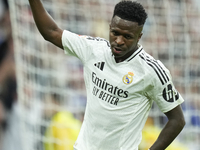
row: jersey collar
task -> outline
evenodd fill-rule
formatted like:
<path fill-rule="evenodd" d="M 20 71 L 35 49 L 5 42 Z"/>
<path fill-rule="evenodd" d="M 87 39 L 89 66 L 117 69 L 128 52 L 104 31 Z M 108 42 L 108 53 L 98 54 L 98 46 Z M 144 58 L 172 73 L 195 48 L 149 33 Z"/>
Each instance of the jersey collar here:
<path fill-rule="evenodd" d="M 138 44 L 138 49 L 129 57 L 123 61 L 119 63 L 125 62 L 129 62 L 130 61 L 142 51 L 143 49 L 142 45 Z M 114 56 L 110 50 L 112 56 L 113 56 L 114 59 Z"/>
<path fill-rule="evenodd" d="M 143 48 L 142 45 L 138 44 L 138 48 L 130 57 L 125 60 L 125 61 L 129 62 L 130 61 L 141 52 Z"/>

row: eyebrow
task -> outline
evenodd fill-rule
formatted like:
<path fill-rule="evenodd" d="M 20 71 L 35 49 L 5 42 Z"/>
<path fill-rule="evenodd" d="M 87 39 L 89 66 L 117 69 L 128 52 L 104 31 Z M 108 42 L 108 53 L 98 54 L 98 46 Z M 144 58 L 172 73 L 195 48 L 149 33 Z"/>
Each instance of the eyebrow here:
<path fill-rule="evenodd" d="M 121 33 L 121 32 L 117 30 L 119 29 L 113 28 L 111 27 L 111 31 L 116 31 L 116 32 L 121 34 L 124 35 L 134 36 L 135 35 L 129 32 L 125 33 Z"/>

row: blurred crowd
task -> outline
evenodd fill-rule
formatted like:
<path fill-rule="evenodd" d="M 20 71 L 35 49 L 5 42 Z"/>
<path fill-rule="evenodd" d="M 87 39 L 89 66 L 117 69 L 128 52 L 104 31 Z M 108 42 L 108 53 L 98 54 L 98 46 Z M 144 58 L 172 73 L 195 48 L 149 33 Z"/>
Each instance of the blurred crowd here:
<path fill-rule="evenodd" d="M 5 136 L 4 132 L 5 130 L 8 126 L 8 120 L 10 112 L 11 112 L 13 103 L 17 100 L 16 87 L 15 65 L 14 54 L 13 43 L 12 38 L 11 27 L 9 9 L 7 0 L 4 0 L 0 1 L 0 150 L 2 145 L 3 137 Z"/>
<path fill-rule="evenodd" d="M 63 117 L 62 110 L 66 110 L 65 106 L 71 106 L 67 109 L 81 122 L 84 114 L 84 108 L 86 104 L 86 99 L 84 83 L 82 75 L 83 72 L 82 65 L 78 60 L 72 57 L 66 57 L 63 52 L 57 49 L 52 44 L 40 42 L 42 39 L 36 28 L 32 18 L 30 9 L 27 4 L 26 0 L 24 2 L 24 7 L 20 6 L 19 1 L 15 1 L 16 12 L 15 16 L 19 24 L 17 42 L 20 49 L 15 49 L 15 58 L 14 56 L 14 50 L 9 8 L 7 0 L 2 0 L 0 3 L 0 148 L 8 136 L 18 134 L 11 129 L 18 126 L 12 122 L 19 118 L 19 109 L 17 101 L 17 86 L 15 68 L 15 59 L 17 57 L 21 59 L 17 66 L 24 69 L 17 70 L 22 79 L 18 90 L 23 92 L 23 96 L 20 97 L 27 109 L 22 111 L 26 116 L 26 123 L 28 129 L 33 128 L 30 134 L 38 132 L 44 136 L 48 127 L 52 122 L 64 122 L 70 118 Z M 186 119 L 186 129 L 181 136 L 182 140 L 186 140 L 198 143 L 200 139 L 200 68 L 200 4 L 199 0 L 140 0 L 146 9 L 149 15 L 144 29 L 144 33 L 141 42 L 145 50 L 156 58 L 162 61 L 171 72 L 175 85 L 177 89 L 185 99 L 185 103 L 182 105 Z M 112 13 L 113 7 L 117 0 L 104 0 L 100 1 L 92 0 L 43 0 L 47 10 L 63 29 L 67 29 L 76 33 L 102 37 L 108 40 L 109 23 Z M 151 123 L 144 131 L 149 131 L 144 134 L 148 141 L 155 140 L 155 135 L 148 130 L 159 131 L 154 125 L 161 126 L 166 122 L 166 118 L 153 106 L 152 111 L 150 115 Z M 40 150 L 42 143 L 37 144 L 35 149 Z M 62 116 L 64 120 L 55 119 L 55 116 Z M 16 147 L 4 148 L 2 150 L 12 150 Z M 60 7 L 58 11 L 52 11 L 56 6 Z M 15 138 L 16 143 L 21 143 L 17 140 L 20 140 Z M 193 150 L 196 145 L 192 143 Z M 106 4 L 106 8 L 101 3 Z M 34 126 L 38 126 L 36 130 Z M 67 113 L 69 117 L 72 117 Z"/>

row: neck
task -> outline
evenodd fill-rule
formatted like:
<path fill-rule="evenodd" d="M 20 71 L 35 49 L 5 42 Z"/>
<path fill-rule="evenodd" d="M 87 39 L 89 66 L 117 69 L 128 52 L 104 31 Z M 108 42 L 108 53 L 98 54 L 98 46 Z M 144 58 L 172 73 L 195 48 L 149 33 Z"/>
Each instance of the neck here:
<path fill-rule="evenodd" d="M 132 51 L 128 52 L 125 56 L 121 57 L 115 57 L 115 62 L 118 63 L 122 62 L 131 56 L 139 47 L 139 45 L 136 45 L 136 46 Z"/>

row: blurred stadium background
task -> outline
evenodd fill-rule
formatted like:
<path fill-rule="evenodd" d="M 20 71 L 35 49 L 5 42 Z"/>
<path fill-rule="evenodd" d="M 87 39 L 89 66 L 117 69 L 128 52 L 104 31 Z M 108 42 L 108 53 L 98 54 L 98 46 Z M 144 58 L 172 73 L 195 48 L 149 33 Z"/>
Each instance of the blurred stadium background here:
<path fill-rule="evenodd" d="M 84 113 L 86 101 L 85 87 L 82 74 L 82 64 L 75 58 L 64 55 L 63 51 L 57 48 L 43 39 L 36 28 L 27 0 L 2 0 L 0 3 L 0 111 L 0 150 L 16 150 L 16 148 L 22 150 L 72 150 L 72 146 L 80 128 Z M 175 141 L 167 150 L 200 150 L 200 29 L 200 0 L 137 0 L 146 8 L 149 17 L 144 28 L 144 33 L 140 43 L 143 45 L 144 49 L 157 59 L 161 60 L 171 72 L 175 86 L 185 99 L 185 103 L 182 105 L 186 120 L 186 125 L 184 129 Z M 109 24 L 114 6 L 120 0 L 43 0 L 44 6 L 61 28 L 80 34 L 102 37 L 108 39 Z M 166 118 L 154 104 L 143 132 L 143 140 L 140 146 L 140 150 L 145 150 L 150 146 L 155 139 L 166 122 Z"/>

